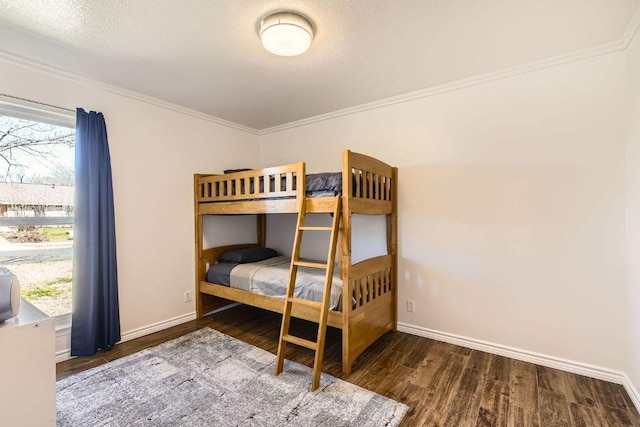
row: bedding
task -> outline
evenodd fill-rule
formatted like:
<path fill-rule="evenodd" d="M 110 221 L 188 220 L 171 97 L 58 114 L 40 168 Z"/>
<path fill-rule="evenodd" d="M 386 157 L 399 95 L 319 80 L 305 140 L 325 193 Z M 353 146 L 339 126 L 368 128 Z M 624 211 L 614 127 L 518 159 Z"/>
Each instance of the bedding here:
<path fill-rule="evenodd" d="M 307 195 L 311 194 L 330 193 L 330 197 L 337 196 L 342 194 L 342 173 L 338 172 L 334 172 L 332 173 L 326 173 L 310 174 L 306 176 L 306 189 Z"/>
<path fill-rule="evenodd" d="M 208 282 L 226 286 L 230 287 L 230 274 L 233 268 L 240 264 L 236 262 L 224 262 L 211 265 L 207 272 L 206 277 Z"/>
<path fill-rule="evenodd" d="M 253 263 L 238 264 L 234 263 L 219 263 L 211 266 L 207 274 L 207 280 L 212 283 L 228 286 L 258 294 L 280 298 L 284 298 L 289 278 L 290 258 L 281 256 Z M 325 270 L 306 267 L 299 267 L 298 271 L 294 296 L 298 298 L 302 298 L 320 302 L 323 294 Z M 342 281 L 339 275 L 334 272 L 330 300 L 330 310 L 341 310 Z"/>
<path fill-rule="evenodd" d="M 306 197 L 333 197 L 342 195 L 342 173 L 337 172 L 333 173 L 323 173 L 306 175 Z M 367 197 L 366 193 L 367 181 L 362 175 L 352 174 L 353 192 L 352 196 L 361 197 Z M 376 199 L 376 185 L 371 185 L 371 198 Z M 360 185 L 356 185 L 358 180 Z"/>

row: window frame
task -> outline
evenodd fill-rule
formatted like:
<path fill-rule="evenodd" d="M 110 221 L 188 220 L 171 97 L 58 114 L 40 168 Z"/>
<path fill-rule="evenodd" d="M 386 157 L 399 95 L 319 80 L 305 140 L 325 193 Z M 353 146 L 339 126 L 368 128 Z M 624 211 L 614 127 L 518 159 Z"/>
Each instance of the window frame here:
<path fill-rule="evenodd" d="M 76 129 L 76 119 L 75 112 L 68 110 L 43 104 L 31 103 L 27 101 L 22 101 L 16 98 L 8 97 L 0 93 L 0 114 L 16 117 L 69 128 Z"/>
<path fill-rule="evenodd" d="M 25 100 L 0 94 L 0 114 L 18 118 L 36 121 L 43 123 L 74 129 L 76 128 L 76 116 L 74 111 L 57 107 Z M 71 326 L 72 313 L 66 313 L 61 315 L 53 316 L 55 320 L 55 329 L 57 333 L 67 332 Z"/>

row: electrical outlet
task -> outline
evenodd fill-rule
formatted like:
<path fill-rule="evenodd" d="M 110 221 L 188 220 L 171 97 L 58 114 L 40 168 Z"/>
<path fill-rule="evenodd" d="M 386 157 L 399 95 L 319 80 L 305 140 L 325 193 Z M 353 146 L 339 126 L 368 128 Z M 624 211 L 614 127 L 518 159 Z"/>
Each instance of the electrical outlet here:
<path fill-rule="evenodd" d="M 407 311 L 410 312 L 415 312 L 415 300 L 408 300 L 406 301 L 407 305 Z"/>
<path fill-rule="evenodd" d="M 184 294 L 184 302 L 190 302 L 192 298 L 191 291 L 185 291 Z"/>

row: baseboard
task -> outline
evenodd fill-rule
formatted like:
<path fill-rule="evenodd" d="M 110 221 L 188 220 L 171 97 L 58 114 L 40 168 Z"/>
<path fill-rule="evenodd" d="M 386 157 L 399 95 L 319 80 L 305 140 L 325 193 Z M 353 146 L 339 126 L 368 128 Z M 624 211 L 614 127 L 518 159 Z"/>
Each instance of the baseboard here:
<path fill-rule="evenodd" d="M 192 312 L 187 314 L 179 316 L 132 330 L 122 334 L 122 338 L 120 342 L 124 342 L 154 333 L 196 319 L 196 312 Z"/>
<path fill-rule="evenodd" d="M 120 343 L 132 340 L 144 336 L 196 319 L 196 312 L 192 312 L 187 314 L 179 316 L 142 327 L 131 330 L 121 334 L 121 339 Z M 56 363 L 57 363 L 73 358 L 70 354 L 70 349 L 67 349 L 56 352 Z"/>
<path fill-rule="evenodd" d="M 635 387 L 625 372 L 624 377 L 624 381 L 623 385 L 633 403 L 638 411 L 640 412 L 640 393 Z"/>
<path fill-rule="evenodd" d="M 56 352 L 55 357 L 56 363 L 62 362 L 71 358 L 70 353 L 70 349 L 68 348 Z M 56 343 L 60 339 L 64 339 L 65 341 L 70 342 L 70 338 L 71 332 L 70 328 L 63 328 L 65 329 L 56 332 Z M 65 339 L 66 336 L 69 336 L 69 338 Z"/>
<path fill-rule="evenodd" d="M 494 354 L 569 372 L 597 379 L 624 385 L 627 389 L 631 384 L 625 373 L 584 363 L 569 360 L 525 350 L 466 337 L 421 327 L 398 322 L 398 331 L 428 338 Z M 636 393 L 636 401 L 633 402 L 638 406 Z"/>
<path fill-rule="evenodd" d="M 61 350 L 57 352 L 56 351 L 55 360 L 56 364 L 62 362 L 63 362 L 72 358 L 70 355 L 70 350 L 68 349 L 64 349 L 66 350 Z"/>
<path fill-rule="evenodd" d="M 534 352 L 457 335 L 404 323 L 398 321 L 398 331 L 481 351 L 560 370 L 623 385 L 626 391 L 636 408 L 640 413 L 640 393 L 635 387 L 626 373 L 583 363 Z"/>

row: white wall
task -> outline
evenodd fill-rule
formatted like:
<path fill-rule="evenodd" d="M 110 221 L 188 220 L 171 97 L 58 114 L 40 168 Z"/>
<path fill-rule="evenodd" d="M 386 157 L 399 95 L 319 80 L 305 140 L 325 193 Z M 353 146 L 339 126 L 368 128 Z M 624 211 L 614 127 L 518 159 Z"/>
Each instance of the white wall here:
<path fill-rule="evenodd" d="M 254 167 L 258 165 L 258 136 L 233 129 L 108 91 L 95 85 L 89 85 L 5 61 L 0 61 L 0 93 L 71 108 L 79 107 L 103 112 L 106 120 L 111 153 L 115 204 L 120 306 L 122 332 L 126 333 L 193 312 L 195 308 L 193 302 L 183 303 L 183 291 L 194 289 L 194 264 L 193 173 L 220 173 L 223 169 L 243 166 Z M 58 351 L 68 348 L 68 339 L 58 341 Z"/>
<path fill-rule="evenodd" d="M 441 94 L 267 134 L 260 136 L 260 164 L 266 166 L 305 160 L 309 171 L 340 170 L 341 151 L 345 148 L 369 154 L 399 167 L 399 322 L 612 369 L 625 370 L 627 351 L 625 255 L 625 105 L 624 80 L 625 52 L 619 52 Z M 405 312 L 405 299 L 416 299 L 417 313 Z"/>
<path fill-rule="evenodd" d="M 640 268 L 633 263 L 640 253 L 640 228 L 633 225 L 640 212 L 640 175 L 636 160 L 640 154 L 640 128 L 638 121 L 640 50 L 637 38 L 629 50 L 365 112 L 344 116 L 259 137 L 249 134 L 76 81 L 0 60 L 0 92 L 57 105 L 97 110 L 105 114 L 110 139 L 115 194 L 122 329 L 126 333 L 193 312 L 194 305 L 182 303 L 183 291 L 193 289 L 193 242 L 192 173 L 220 171 L 225 168 L 267 166 L 306 160 L 308 172 L 339 171 L 342 149 L 348 148 L 378 157 L 400 168 L 400 322 L 627 372 L 638 389 L 640 380 Z M 293 219 L 269 219 L 269 242 L 285 252 L 291 248 Z M 353 258 L 366 257 L 374 239 L 362 240 L 378 233 L 381 224 L 359 218 L 355 225 L 359 240 Z M 236 242 L 230 235 L 217 236 L 227 228 L 213 221 L 215 245 Z M 411 314 L 404 310 L 404 299 L 416 299 L 418 312 Z M 624 111 L 632 105 L 631 132 Z M 254 225 L 253 216 L 240 220 Z M 625 247 L 630 259 L 625 271 Z M 254 233 L 250 230 L 240 240 L 247 240 Z M 625 216 L 629 233 L 625 239 Z M 68 344 L 59 342 L 58 351 Z"/>
<path fill-rule="evenodd" d="M 627 139 L 627 253 L 627 266 L 629 290 L 628 295 L 628 307 L 629 313 L 628 322 L 630 330 L 630 351 L 626 371 L 636 390 L 640 390 L 640 77 L 640 38 L 636 36 L 627 50 L 627 76 L 629 133 Z"/>

